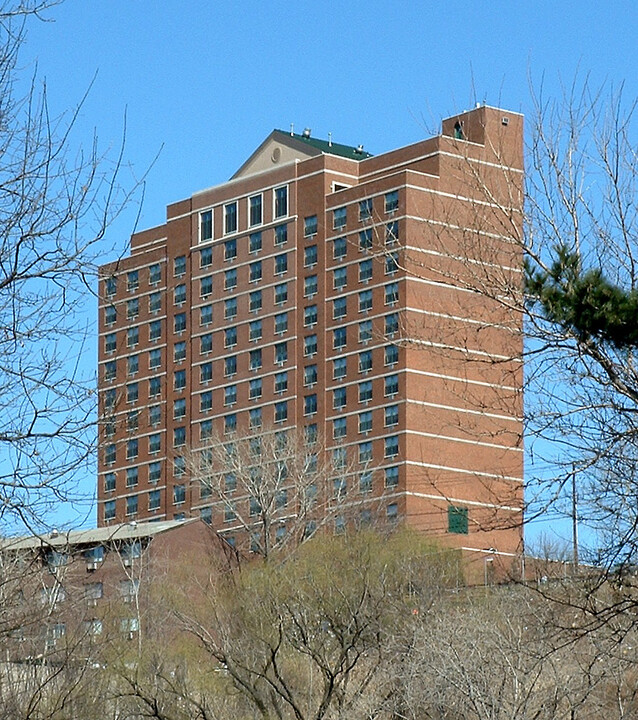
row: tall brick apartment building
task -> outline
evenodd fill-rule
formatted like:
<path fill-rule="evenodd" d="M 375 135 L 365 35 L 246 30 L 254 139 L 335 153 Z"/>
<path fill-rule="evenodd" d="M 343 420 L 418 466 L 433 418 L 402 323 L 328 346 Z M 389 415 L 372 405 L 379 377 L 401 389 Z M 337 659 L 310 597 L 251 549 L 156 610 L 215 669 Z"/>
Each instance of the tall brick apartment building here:
<path fill-rule="evenodd" d="M 378 156 L 310 136 L 273 131 L 230 180 L 167 207 L 167 223 L 132 236 L 130 256 L 101 268 L 99 374 L 100 417 L 98 525 L 134 519 L 170 520 L 201 515 L 233 543 L 241 529 L 211 490 L 190 478 L 188 456 L 211 440 L 233 443 L 232 437 L 298 431 L 311 451 L 315 441 L 328 456 L 348 457 L 341 483 L 354 490 L 351 505 L 365 520 L 402 521 L 469 550 L 517 553 L 522 539 L 522 322 L 498 296 L 519 283 L 521 259 L 516 237 L 522 222 L 522 116 L 501 110 L 479 107 L 443 122 L 441 135 Z M 323 492 L 330 494 L 336 478 L 327 478 Z"/>

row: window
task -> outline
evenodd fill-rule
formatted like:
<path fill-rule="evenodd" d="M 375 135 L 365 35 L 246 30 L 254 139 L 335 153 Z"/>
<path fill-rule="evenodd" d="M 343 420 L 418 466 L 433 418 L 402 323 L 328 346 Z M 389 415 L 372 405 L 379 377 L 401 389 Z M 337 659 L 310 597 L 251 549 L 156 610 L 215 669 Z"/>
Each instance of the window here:
<path fill-rule="evenodd" d="M 262 337 L 262 320 L 256 320 L 249 323 L 249 340 L 254 341 L 260 340 Z"/>
<path fill-rule="evenodd" d="M 149 368 L 153 369 L 159 367 L 161 364 L 161 349 L 157 348 L 158 349 L 151 349 L 149 352 Z"/>
<path fill-rule="evenodd" d="M 305 308 L 304 311 L 304 327 L 312 327 L 317 324 L 318 318 L 318 313 L 316 304 Z"/>
<path fill-rule="evenodd" d="M 237 371 L 237 357 L 234 355 L 225 358 L 224 365 L 224 375 L 227 377 L 234 375 Z"/>
<path fill-rule="evenodd" d="M 340 327 L 333 330 L 333 349 L 337 350 L 342 348 L 346 346 L 347 342 L 347 327 Z"/>
<path fill-rule="evenodd" d="M 149 285 L 155 285 L 161 283 L 161 267 L 159 263 L 157 264 L 152 264 L 149 268 Z"/>
<path fill-rule="evenodd" d="M 157 483 L 161 478 L 161 462 L 158 461 L 154 461 L 149 464 L 149 476 L 148 478 L 150 483 Z"/>
<path fill-rule="evenodd" d="M 282 304 L 286 302 L 288 298 L 288 287 L 287 283 L 282 283 L 275 286 L 274 292 L 274 296 L 275 304 Z"/>
<path fill-rule="evenodd" d="M 369 433 L 372 429 L 372 411 L 366 411 L 359 414 L 358 419 L 358 429 L 359 433 Z"/>
<path fill-rule="evenodd" d="M 288 186 L 283 186 L 274 189 L 274 199 L 275 203 L 274 212 L 274 218 L 286 217 L 288 213 Z"/>
<path fill-rule="evenodd" d="M 106 438 L 110 438 L 114 436 L 116 432 L 116 422 L 110 420 L 105 423 L 104 428 L 104 433 Z"/>
<path fill-rule="evenodd" d="M 339 297 L 333 300 L 333 319 L 336 320 L 346 316 L 347 314 L 347 297 Z"/>
<path fill-rule="evenodd" d="M 372 471 L 367 470 L 363 472 L 359 475 L 359 492 L 363 494 L 367 494 L 372 492 Z"/>
<path fill-rule="evenodd" d="M 286 332 L 288 328 L 288 312 L 282 313 L 276 315 L 274 319 L 274 328 L 275 334 L 282 334 Z"/>
<path fill-rule="evenodd" d="M 259 252 L 262 248 L 262 232 L 256 232 L 249 235 L 249 252 L 255 253 Z"/>
<path fill-rule="evenodd" d="M 399 230 L 398 221 L 394 221 L 386 224 L 385 243 L 387 245 L 392 245 L 398 242 L 399 236 Z"/>
<path fill-rule="evenodd" d="M 155 454 L 161 451 L 161 435 L 158 433 L 149 435 L 148 439 L 149 451 L 150 454 Z"/>
<path fill-rule="evenodd" d="M 359 202 L 359 220 L 363 222 L 371 219 L 373 210 L 373 202 L 371 198 L 367 198 Z"/>
<path fill-rule="evenodd" d="M 344 447 L 338 447 L 333 450 L 332 455 L 332 464 L 335 470 L 342 470 L 346 468 L 347 462 L 347 449 Z"/>
<path fill-rule="evenodd" d="M 316 444 L 318 437 L 318 428 L 315 422 L 304 427 L 304 440 L 307 447 Z M 310 472 L 313 468 L 316 472 L 316 465 L 317 455 L 310 455 L 307 459 L 307 468 Z"/>
<path fill-rule="evenodd" d="M 236 519 L 236 515 L 234 503 L 226 503 L 224 510 L 224 522 L 229 523 Z"/>
<path fill-rule="evenodd" d="M 138 510 L 138 495 L 133 495 L 135 496 L 130 496 L 126 498 L 126 515 L 135 515 Z"/>
<path fill-rule="evenodd" d="M 287 253 L 283 253 L 274 257 L 274 270 L 276 275 L 278 275 L 286 273 L 288 268 Z"/>
<path fill-rule="evenodd" d="M 261 406 L 257 408 L 253 408 L 249 410 L 249 425 L 251 429 L 255 429 L 261 427 L 262 423 L 262 411 Z"/>
<path fill-rule="evenodd" d="M 359 323 L 359 343 L 365 343 L 369 342 L 372 338 L 372 320 L 367 320 Z"/>
<path fill-rule="evenodd" d="M 398 346 L 394 345 L 387 345 L 384 350 L 384 364 L 387 366 L 391 366 L 397 363 L 399 358 L 399 350 Z"/>
<path fill-rule="evenodd" d="M 174 277 L 179 277 L 185 275 L 186 271 L 186 256 L 177 256 L 174 261 Z"/>
<path fill-rule="evenodd" d="M 304 368 L 304 386 L 309 387 L 313 386 L 317 381 L 317 365 L 311 365 Z"/>
<path fill-rule="evenodd" d="M 362 251 L 368 250 L 372 248 L 372 228 L 367 228 L 359 232 L 359 250 Z"/>
<path fill-rule="evenodd" d="M 317 264 L 318 259 L 317 250 L 317 245 L 312 245 L 305 248 L 304 251 L 304 268 L 312 267 Z"/>
<path fill-rule="evenodd" d="M 398 191 L 396 190 L 385 194 L 385 213 L 391 213 L 397 210 L 399 205 Z"/>
<path fill-rule="evenodd" d="M 234 268 L 227 270 L 224 274 L 224 290 L 231 290 L 237 286 L 237 270 Z"/>
<path fill-rule="evenodd" d="M 105 351 L 108 353 L 115 352 L 117 345 L 117 333 L 110 333 L 105 336 Z"/>
<path fill-rule="evenodd" d="M 185 485 L 181 484 L 173 486 L 173 504 L 177 505 L 185 502 L 186 498 L 186 490 Z"/>
<path fill-rule="evenodd" d="M 229 298 L 224 301 L 224 320 L 231 320 L 237 316 L 237 298 Z"/>
<path fill-rule="evenodd" d="M 213 376 L 213 366 L 212 362 L 205 362 L 200 367 L 200 383 L 203 384 L 207 383 L 211 381 Z"/>
<path fill-rule="evenodd" d="M 274 232 L 274 244 L 277 246 L 287 243 L 287 225 L 278 225 L 280 226 L 275 227 Z"/>
<path fill-rule="evenodd" d="M 340 357 L 333 360 L 333 379 L 340 379 L 346 376 L 347 372 L 347 357 Z"/>
<path fill-rule="evenodd" d="M 104 488 L 106 492 L 114 491 L 116 488 L 116 474 L 113 472 L 108 472 L 104 477 Z"/>
<path fill-rule="evenodd" d="M 385 482 L 385 487 L 389 489 L 397 487 L 399 480 L 399 470 L 398 466 L 394 466 L 385 468 L 384 472 Z"/>
<path fill-rule="evenodd" d="M 127 403 L 133 403 L 137 401 L 139 396 L 139 384 L 136 382 L 127 384 L 126 389 Z"/>
<path fill-rule="evenodd" d="M 205 247 L 200 252 L 200 268 L 208 267 L 212 265 L 213 257 L 212 247 Z"/>
<path fill-rule="evenodd" d="M 200 242 L 204 242 L 212 239 L 213 235 L 213 219 L 212 210 L 209 209 L 200 213 Z"/>
<path fill-rule="evenodd" d="M 158 404 L 153 406 L 149 407 L 148 411 L 149 417 L 149 425 L 154 426 L 158 425 L 161 421 L 161 408 Z"/>
<path fill-rule="evenodd" d="M 105 465 L 111 465 L 115 463 L 116 459 L 116 444 L 110 444 L 105 447 L 104 457 Z"/>
<path fill-rule="evenodd" d="M 359 354 L 359 373 L 366 373 L 372 369 L 372 351 L 364 351 Z"/>
<path fill-rule="evenodd" d="M 174 318 L 174 333 L 180 333 L 186 330 L 186 313 L 177 313 Z"/>
<path fill-rule="evenodd" d="M 313 415 L 317 413 L 317 394 L 313 394 L 304 397 L 304 415 Z"/>
<path fill-rule="evenodd" d="M 105 321 L 106 325 L 110 325 L 116 323 L 117 313 L 115 306 L 110 305 L 105 308 Z"/>
<path fill-rule="evenodd" d="M 372 381 L 366 381 L 359 383 L 358 389 L 359 403 L 365 403 L 369 402 L 372 398 Z"/>
<path fill-rule="evenodd" d="M 275 364 L 281 364 L 287 361 L 288 355 L 287 342 L 281 342 L 274 345 L 275 355 Z"/>
<path fill-rule="evenodd" d="M 286 507 L 288 503 L 288 492 L 286 489 L 282 489 L 277 492 L 275 501 L 277 509 L 282 509 Z"/>
<path fill-rule="evenodd" d="M 333 259 L 337 260 L 341 259 L 347 255 L 347 241 L 345 237 L 340 237 L 333 240 Z"/>
<path fill-rule="evenodd" d="M 304 357 L 310 357 L 314 356 L 317 352 L 317 336 L 314 334 L 304 338 Z"/>
<path fill-rule="evenodd" d="M 138 316 L 139 312 L 139 298 L 132 298 L 127 301 L 127 319 L 132 319 Z"/>
<path fill-rule="evenodd" d="M 337 418 L 333 421 L 333 439 L 339 439 L 345 437 L 347 433 L 347 418 L 343 417 Z"/>
<path fill-rule="evenodd" d="M 149 312 L 153 314 L 160 312 L 161 308 L 161 292 L 154 292 L 149 295 Z"/>
<path fill-rule="evenodd" d="M 387 336 L 392 336 L 398 332 L 399 328 L 399 318 L 398 313 L 394 313 L 385 316 L 384 321 L 384 331 Z"/>
<path fill-rule="evenodd" d="M 130 292 L 135 291 L 139 286 L 139 270 L 132 270 L 127 273 L 127 290 Z"/>
<path fill-rule="evenodd" d="M 224 433 L 227 434 L 231 433 L 235 431 L 237 426 L 236 414 L 234 413 L 224 416 Z"/>
<path fill-rule="evenodd" d="M 399 384 L 398 375 L 390 375 L 386 377 L 384 382 L 385 386 L 384 393 L 386 397 L 392 397 L 399 392 Z"/>
<path fill-rule="evenodd" d="M 112 360 L 105 363 L 104 368 L 104 374 L 105 380 L 111 380 L 115 378 L 117 373 L 117 365 L 115 360 Z"/>
<path fill-rule="evenodd" d="M 179 362 L 184 360 L 186 356 L 186 345 L 185 341 L 180 341 L 175 343 L 174 348 L 174 361 Z"/>
<path fill-rule="evenodd" d="M 212 525 L 212 507 L 205 507 L 200 509 L 200 518 L 205 524 Z"/>
<path fill-rule="evenodd" d="M 399 268 L 399 257 L 398 252 L 393 252 L 386 255 L 385 260 L 385 275 L 394 275 Z"/>
<path fill-rule="evenodd" d="M 149 397 L 153 397 L 157 396 L 161 394 L 161 377 L 154 377 L 149 379 Z"/>
<path fill-rule="evenodd" d="M 448 532 L 456 534 L 469 534 L 468 508 L 450 505 L 448 508 Z"/>
<path fill-rule="evenodd" d="M 317 234 L 318 227 L 317 222 L 317 215 L 312 215 L 314 216 L 309 216 L 304 219 L 304 237 L 311 237 Z"/>
<path fill-rule="evenodd" d="M 337 208 L 333 211 L 333 229 L 337 230 L 345 227 L 347 223 L 347 207 L 341 207 Z"/>
<path fill-rule="evenodd" d="M 152 341 L 160 339 L 162 334 L 162 320 L 154 320 L 149 323 L 149 340 Z"/>
<path fill-rule="evenodd" d="M 186 462 L 184 456 L 176 456 L 173 461 L 174 473 L 174 477 L 179 477 L 184 475 L 186 470 Z"/>
<path fill-rule="evenodd" d="M 212 323 L 213 319 L 213 309 L 211 304 L 200 307 L 200 326 L 206 326 Z"/>
<path fill-rule="evenodd" d="M 139 411 L 136 410 L 127 412 L 127 430 L 132 432 L 137 430 L 139 426 Z"/>
<path fill-rule="evenodd" d="M 392 503 L 387 506 L 386 513 L 387 521 L 391 523 L 396 523 L 398 519 L 398 507 L 397 503 Z"/>
<path fill-rule="evenodd" d="M 361 464 L 366 464 L 372 460 L 372 441 L 367 441 L 359 444 L 358 449 L 358 462 Z"/>
<path fill-rule="evenodd" d="M 200 354 L 204 355 L 212 352 L 213 347 L 212 338 L 212 333 L 208 333 L 200 336 Z"/>
<path fill-rule="evenodd" d="M 224 259 L 227 261 L 231 260 L 237 257 L 237 244 L 236 239 L 233 238 L 224 242 Z"/>
<path fill-rule="evenodd" d="M 262 290 L 257 290 L 249 293 L 249 309 L 251 312 L 255 312 L 259 311 L 262 307 Z"/>
<path fill-rule="evenodd" d="M 333 390 L 333 409 L 339 409 L 343 408 L 346 404 L 347 400 L 347 390 L 344 386 Z"/>
<path fill-rule="evenodd" d="M 116 403 L 116 389 L 112 388 L 105 391 L 104 396 L 104 403 L 106 411 L 114 411 Z"/>
<path fill-rule="evenodd" d="M 233 326 L 224 330 L 224 344 L 225 348 L 229 348 L 235 346 L 237 343 L 237 327 Z"/>
<path fill-rule="evenodd" d="M 107 297 L 111 297 L 115 295 L 117 291 L 117 279 L 112 276 L 105 279 L 105 289 Z"/>
<path fill-rule="evenodd" d="M 367 282 L 372 278 L 373 274 L 373 270 L 372 259 L 364 259 L 359 264 L 359 282 Z"/>
<path fill-rule="evenodd" d="M 259 282 L 262 278 L 262 261 L 256 261 L 249 264 L 249 282 Z"/>
<path fill-rule="evenodd" d="M 367 312 L 372 309 L 372 290 L 367 290 L 359 292 L 358 297 L 359 311 L 360 313 Z"/>
<path fill-rule="evenodd" d="M 175 305 L 183 305 L 186 301 L 186 284 L 180 284 L 175 287 L 174 292 L 174 301 Z"/>
<path fill-rule="evenodd" d="M 139 446 L 138 439 L 134 438 L 127 441 L 127 446 L 126 457 L 128 461 L 134 459 L 138 456 L 139 450 Z"/>
<path fill-rule="evenodd" d="M 236 232 L 237 228 L 237 202 L 232 202 L 224 205 L 224 230 L 225 234 Z"/>
<path fill-rule="evenodd" d="M 132 347 L 136 346 L 139 342 L 139 328 L 137 327 L 127 329 L 127 347 Z"/>
<path fill-rule="evenodd" d="M 385 286 L 385 305 L 393 305 L 397 303 L 399 298 L 399 294 L 398 283 L 390 283 Z"/>
<path fill-rule="evenodd" d="M 261 194 L 249 197 L 249 223 L 251 227 L 258 225 L 262 223 L 262 195 Z"/>
<path fill-rule="evenodd" d="M 109 500 L 104 503 L 104 520 L 106 521 L 114 519 L 116 515 L 116 504 L 115 500 Z"/>
<path fill-rule="evenodd" d="M 249 399 L 253 400 L 262 397 L 262 378 L 255 378 L 250 380 L 249 385 Z"/>
<path fill-rule="evenodd" d="M 126 473 L 126 483 L 127 487 L 132 487 L 138 484 L 138 467 L 130 467 L 132 468 L 127 468 Z"/>
<path fill-rule="evenodd" d="M 206 412 L 212 409 L 212 391 L 207 391 L 200 394 L 200 412 Z"/>
<path fill-rule="evenodd" d="M 159 490 L 150 490 L 148 498 L 148 510 L 154 510 L 159 509 L 161 504 L 161 498 Z"/>
<path fill-rule="evenodd" d="M 186 439 L 186 432 L 185 427 L 182 426 L 174 428 L 174 436 L 173 447 L 179 447 L 185 445 Z"/>
<path fill-rule="evenodd" d="M 275 422 L 283 422 L 287 420 L 288 414 L 288 405 L 287 401 L 282 401 L 275 404 L 274 414 Z"/>
<path fill-rule="evenodd" d="M 178 370 L 174 372 L 174 390 L 183 390 L 186 386 L 186 374 L 185 370 Z"/>
<path fill-rule="evenodd" d="M 341 499 L 345 497 L 347 489 L 347 484 L 345 478 L 336 478 L 333 482 L 333 493 L 335 499 Z M 340 531 L 343 531 L 344 521 L 343 517 L 339 516 L 335 521 L 335 525 L 336 527 L 338 522 L 342 526 Z"/>
<path fill-rule="evenodd" d="M 284 371 L 276 374 L 274 380 L 274 389 L 275 393 L 279 394 L 287 391 L 288 387 L 288 373 Z"/>
<path fill-rule="evenodd" d="M 213 279 L 211 275 L 201 277 L 200 282 L 200 296 L 203 298 L 213 293 Z"/>
<path fill-rule="evenodd" d="M 185 417 L 186 413 L 186 402 L 185 398 L 179 398 L 174 401 L 173 412 L 173 418 L 177 419 Z"/>
<path fill-rule="evenodd" d="M 389 427 L 398 425 L 399 419 L 399 409 L 398 405 L 392 405 L 385 408 L 385 426 Z"/>
<path fill-rule="evenodd" d="M 347 285 L 347 267 L 342 267 L 334 270 L 333 273 L 333 288 L 336 290 L 340 290 Z"/>
<path fill-rule="evenodd" d="M 304 297 L 309 298 L 313 297 L 318 292 L 317 275 L 312 275 L 304 278 Z"/>
<path fill-rule="evenodd" d="M 224 388 L 224 406 L 230 406 L 235 404 L 237 400 L 237 385 L 231 385 Z"/>
<path fill-rule="evenodd" d="M 259 348 L 250 351 L 249 356 L 249 370 L 259 370 L 262 366 L 262 350 Z"/>
<path fill-rule="evenodd" d="M 384 439 L 384 458 L 396 457 L 399 453 L 399 440 L 398 436 L 391 436 Z"/>

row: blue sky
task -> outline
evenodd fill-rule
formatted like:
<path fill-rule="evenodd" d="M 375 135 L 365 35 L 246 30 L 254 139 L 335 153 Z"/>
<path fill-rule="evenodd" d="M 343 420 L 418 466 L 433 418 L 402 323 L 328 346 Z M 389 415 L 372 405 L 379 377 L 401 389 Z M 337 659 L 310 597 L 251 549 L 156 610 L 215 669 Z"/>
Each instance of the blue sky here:
<path fill-rule="evenodd" d="M 251 0 L 220 4 L 193 0 L 110 0 L 103 2 L 68 0 L 46 14 L 51 22 L 31 22 L 21 62 L 28 78 L 37 62 L 37 75 L 45 81 L 52 115 L 74 108 L 91 85 L 78 119 L 75 140 L 88 145 L 95 130 L 103 150 L 116 154 L 127 117 L 124 184 L 132 183 L 148 171 L 143 207 L 132 206 L 111 228 L 103 261 L 114 259 L 112 246 L 123 252 L 139 211 L 139 229 L 162 223 L 166 204 L 227 179 L 273 128 L 311 127 L 315 137 L 326 137 L 329 131 L 336 142 L 360 144 L 373 154 L 416 141 L 437 131 L 441 118 L 472 106 L 477 100 L 526 113 L 530 111 L 530 81 L 548 96 L 560 94 L 561 83 L 569 85 L 576 74 L 597 83 L 624 84 L 627 96 L 638 96 L 637 55 L 638 6 L 630 2 L 523 2 L 495 0 L 491 2 L 389 2 L 344 0 L 336 5 L 308 1 L 259 3 Z M 92 494 L 94 478 L 87 478 L 87 493 Z M 82 521 L 83 509 L 69 521 Z"/>

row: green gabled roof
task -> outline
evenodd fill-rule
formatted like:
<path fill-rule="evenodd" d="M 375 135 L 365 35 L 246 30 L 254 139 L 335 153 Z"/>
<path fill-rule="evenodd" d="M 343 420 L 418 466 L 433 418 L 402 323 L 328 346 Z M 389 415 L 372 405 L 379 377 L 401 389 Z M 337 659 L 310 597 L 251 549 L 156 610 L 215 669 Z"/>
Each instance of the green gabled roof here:
<path fill-rule="evenodd" d="M 372 157 L 372 154 L 365 151 L 360 151 L 355 147 L 345 145 L 325 140 L 317 139 L 310 137 L 306 137 L 301 134 L 292 133 L 281 130 L 277 130 L 277 132 L 292 138 L 322 153 L 335 155 L 351 159 L 360 160 Z"/>

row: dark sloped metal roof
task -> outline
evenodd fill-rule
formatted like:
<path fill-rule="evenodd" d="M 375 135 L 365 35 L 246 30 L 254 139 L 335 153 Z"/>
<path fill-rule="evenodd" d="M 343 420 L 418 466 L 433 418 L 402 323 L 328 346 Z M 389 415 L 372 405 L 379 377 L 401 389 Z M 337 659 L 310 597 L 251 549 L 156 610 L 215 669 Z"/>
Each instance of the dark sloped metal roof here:
<path fill-rule="evenodd" d="M 301 134 L 292 133 L 281 130 L 275 131 L 292 138 L 301 143 L 322 153 L 335 155 L 351 159 L 360 160 L 365 159 L 373 155 L 365 151 L 360 151 L 355 147 L 329 141 L 307 137 Z"/>

